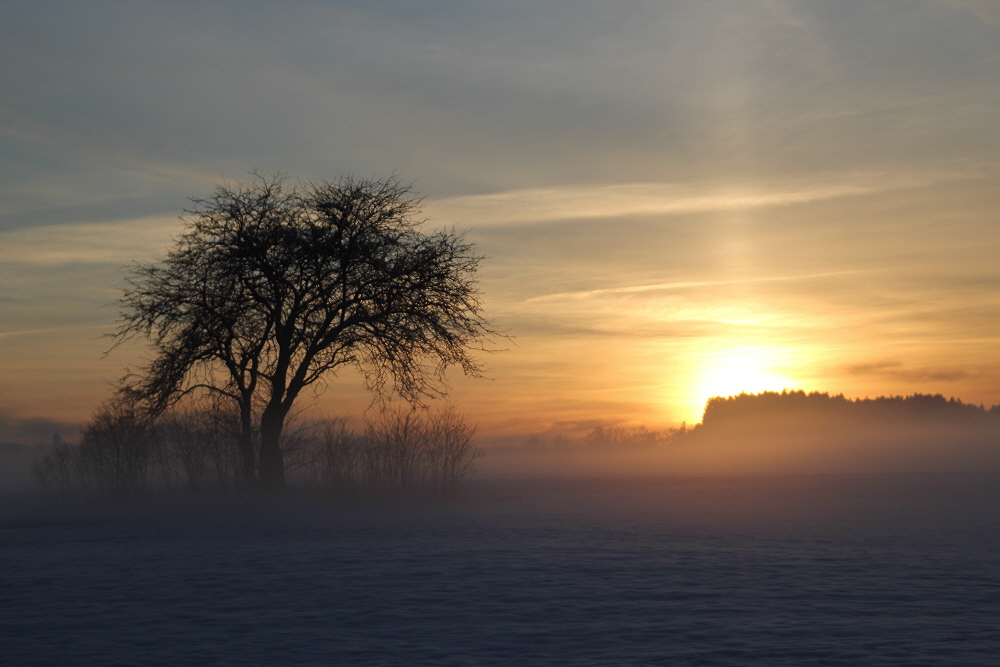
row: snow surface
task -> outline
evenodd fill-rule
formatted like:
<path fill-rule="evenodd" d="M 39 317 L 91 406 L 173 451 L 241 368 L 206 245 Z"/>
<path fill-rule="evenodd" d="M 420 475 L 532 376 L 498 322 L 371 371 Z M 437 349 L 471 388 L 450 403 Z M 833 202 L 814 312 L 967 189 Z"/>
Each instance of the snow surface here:
<path fill-rule="evenodd" d="M 94 506 L 42 507 L 13 498 L 0 513 L 0 665 L 698 665 L 1000 665 L 1000 475 L 899 475 L 716 479 L 501 481 L 473 483 L 462 500 L 449 503 L 339 505 L 315 498 L 288 498 L 278 502 L 202 499 L 109 509 Z"/>

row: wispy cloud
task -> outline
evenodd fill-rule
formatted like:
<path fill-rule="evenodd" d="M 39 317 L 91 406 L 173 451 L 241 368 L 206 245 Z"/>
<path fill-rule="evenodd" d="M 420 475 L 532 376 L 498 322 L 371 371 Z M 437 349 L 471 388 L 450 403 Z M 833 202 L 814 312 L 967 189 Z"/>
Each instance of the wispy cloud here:
<path fill-rule="evenodd" d="M 524 301 L 527 303 L 563 299 L 580 299 L 611 294 L 621 294 L 658 291 L 667 291 L 712 286 L 774 282 L 785 282 L 800 281 L 837 276 L 872 272 L 872 270 L 850 270 L 790 276 L 780 276 L 733 280 L 701 281 L 689 281 L 627 286 L 580 291 L 548 294 L 530 298 Z"/>
<path fill-rule="evenodd" d="M 50 124 L 18 114 L 7 108 L 0 107 L 0 135 L 35 146 L 44 146 L 100 160 L 120 170 L 131 172 L 139 171 L 148 176 L 175 181 L 210 184 L 219 180 L 218 175 L 187 166 L 155 159 L 99 141 L 68 126 Z"/>
<path fill-rule="evenodd" d="M 848 374 L 858 376 L 871 376 L 892 378 L 911 382 L 930 381 L 942 382 L 962 380 L 974 375 L 970 370 L 963 368 L 906 367 L 900 361 L 882 361 L 871 363 L 857 364 L 846 367 L 845 370 Z"/>
<path fill-rule="evenodd" d="M 809 183 L 787 183 L 770 185 L 647 183 L 632 183 L 594 187 L 576 186 L 513 190 L 494 194 L 466 196 L 427 201 L 426 210 L 434 221 L 449 224 L 453 221 L 480 226 L 587 218 L 608 218 L 636 215 L 710 213 L 802 204 L 841 197 L 862 195 L 891 190 L 916 187 L 965 176 L 961 174 L 919 174 L 913 175 L 864 173 L 843 175 Z"/>
<path fill-rule="evenodd" d="M 107 329 L 108 327 L 105 323 L 98 325 L 75 326 L 61 327 L 55 327 L 36 329 L 8 331 L 0 331 L 0 338 L 5 338 L 17 336 L 59 332 L 68 331 L 86 330 Z"/>
<path fill-rule="evenodd" d="M 180 223 L 176 218 L 158 216 L 120 222 L 71 225 L 54 225 L 21 229 L 0 233 L 0 262 L 51 265 L 75 263 L 125 263 L 134 259 L 145 260 L 157 253 L 161 253 L 169 244 L 172 235 L 180 231 Z"/>
<path fill-rule="evenodd" d="M 942 0 L 944 5 L 967 11 L 986 23 L 1000 26 L 1000 7 L 992 0 Z"/>

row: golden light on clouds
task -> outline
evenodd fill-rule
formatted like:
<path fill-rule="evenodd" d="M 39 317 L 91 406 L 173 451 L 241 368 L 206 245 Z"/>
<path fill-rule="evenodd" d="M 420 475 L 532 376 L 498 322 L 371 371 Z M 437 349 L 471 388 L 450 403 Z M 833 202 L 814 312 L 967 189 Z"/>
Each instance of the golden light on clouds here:
<path fill-rule="evenodd" d="M 274 17 L 237 25 L 210 10 L 175 25 L 149 7 L 125 16 L 89 2 L 68 14 L 24 4 L 0 28 L 20 66 L 7 69 L 0 119 L 0 201 L 0 411 L 83 422 L 126 368 L 141 365 L 145 347 L 118 348 L 107 358 L 101 333 L 114 330 L 124 265 L 162 255 L 183 227 L 177 216 L 220 183 L 247 180 L 249 170 L 280 171 L 304 182 L 395 173 L 423 196 L 427 228 L 455 227 L 485 256 L 480 275 L 483 303 L 496 327 L 514 336 L 485 358 L 488 381 L 451 376 L 451 398 L 477 423 L 483 437 L 585 432 L 595 424 L 643 424 L 655 428 L 700 421 L 706 398 L 748 391 L 800 389 L 860 396 L 935 392 L 990 406 L 1000 401 L 1000 246 L 996 107 L 1000 89 L 996 21 L 984 2 L 918 2 L 899 12 L 881 6 L 752 1 L 721 9 L 713 3 L 648 3 L 627 12 L 552 11 L 502 2 L 495 11 L 426 4 L 427 21 L 402 12 L 389 21 L 375 2 L 346 11 L 291 4 Z M 371 399 L 357 376 L 344 372 L 317 401 L 323 411 L 361 414 Z M 275 51 L 260 50 L 259 30 L 288 45 Z M 302 39 L 303 25 L 318 38 Z"/>
<path fill-rule="evenodd" d="M 427 213 L 438 224 L 466 224 L 471 219 L 479 226 L 549 222 L 559 220 L 605 218 L 642 215 L 674 215 L 708 213 L 738 212 L 771 207 L 779 207 L 923 186 L 962 177 L 964 173 L 954 170 L 931 172 L 886 173 L 864 172 L 841 174 L 826 174 L 809 179 L 788 179 L 778 182 L 742 185 L 730 183 L 624 183 L 600 186 L 573 186 L 521 189 L 483 195 L 463 196 L 426 201 Z"/>
<path fill-rule="evenodd" d="M 0 262 L 14 264 L 50 265 L 109 263 L 115 265 L 124 265 L 135 259 L 146 261 L 157 254 L 162 254 L 169 245 L 172 237 L 183 230 L 177 215 L 171 216 L 151 216 L 114 222 L 52 225 L 41 227 L 29 227 L 8 231 L 0 230 Z"/>

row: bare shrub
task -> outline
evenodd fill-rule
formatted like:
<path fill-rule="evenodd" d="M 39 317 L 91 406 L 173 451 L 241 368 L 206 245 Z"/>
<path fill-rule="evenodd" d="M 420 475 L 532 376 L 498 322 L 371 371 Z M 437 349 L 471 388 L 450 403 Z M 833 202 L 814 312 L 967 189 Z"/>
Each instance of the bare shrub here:
<path fill-rule="evenodd" d="M 161 423 L 161 428 L 174 464 L 178 465 L 186 479 L 188 487 L 193 490 L 201 490 L 205 483 L 208 467 L 208 452 L 204 445 L 204 439 L 200 423 L 202 414 L 195 412 L 183 412 L 171 415 Z"/>
<path fill-rule="evenodd" d="M 156 445 L 155 434 L 148 423 L 142 419 L 134 403 L 121 394 L 100 408 L 90 423 L 85 426 L 79 451 L 81 477 L 85 483 L 92 481 L 102 496 L 118 498 L 139 495 L 148 488 L 153 449 Z"/>
<path fill-rule="evenodd" d="M 461 480 L 471 471 L 474 460 L 483 454 L 482 450 L 474 447 L 473 441 L 475 426 L 468 423 L 465 419 L 452 405 L 427 417 L 426 454 L 427 458 L 428 480 L 434 493 L 449 495 L 456 491 Z"/>
<path fill-rule="evenodd" d="M 34 475 L 49 492 L 65 497 L 79 491 L 115 498 L 133 497 L 153 489 L 228 490 L 242 486 L 243 457 L 239 413 L 217 404 L 187 406 L 185 410 L 175 410 L 154 422 L 148 422 L 124 396 L 103 406 L 85 428 L 79 446 L 57 444 L 50 453 L 35 466 Z M 385 410 L 366 420 L 363 433 L 356 432 L 347 417 L 294 422 L 283 432 L 281 444 L 290 481 L 304 487 L 318 487 L 339 495 L 369 492 L 378 496 L 451 495 L 482 452 L 473 446 L 474 428 L 452 407 L 435 412 L 407 409 Z"/>
<path fill-rule="evenodd" d="M 426 455 L 427 443 L 427 430 L 425 422 L 416 410 L 388 409 L 379 413 L 376 417 L 366 420 L 364 445 L 362 453 L 362 472 L 364 481 L 373 491 L 393 493 L 405 492 L 414 488 L 418 481 Z"/>
<path fill-rule="evenodd" d="M 361 456 L 362 479 L 368 487 L 377 492 L 399 494 L 420 492 L 438 495 L 454 493 L 461 479 L 472 469 L 472 463 L 481 453 L 473 444 L 474 428 L 452 406 L 436 412 L 426 412 L 414 410 L 385 410 L 367 421 Z"/>
<path fill-rule="evenodd" d="M 239 442 L 239 431 L 238 414 L 217 404 L 174 412 L 162 420 L 159 427 L 166 444 L 165 450 L 168 454 L 164 464 L 164 470 L 179 469 L 186 481 L 188 488 L 195 490 L 227 490 L 239 484 L 242 463 Z"/>
<path fill-rule="evenodd" d="M 350 491 L 360 480 L 363 446 L 363 440 L 351 427 L 347 417 L 333 417 L 321 422 L 318 434 L 318 455 L 316 459 L 316 478 L 326 488 L 337 491 Z"/>
<path fill-rule="evenodd" d="M 84 481 L 81 477 L 81 463 L 78 446 L 66 444 L 61 442 L 54 445 L 51 452 L 33 465 L 33 475 L 47 491 L 64 499 L 76 491 L 82 489 Z"/>

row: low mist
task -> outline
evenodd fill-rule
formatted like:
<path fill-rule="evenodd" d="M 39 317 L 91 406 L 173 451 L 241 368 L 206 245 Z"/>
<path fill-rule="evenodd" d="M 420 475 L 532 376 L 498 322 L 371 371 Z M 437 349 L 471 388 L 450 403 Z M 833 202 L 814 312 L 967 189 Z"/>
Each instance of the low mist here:
<path fill-rule="evenodd" d="M 641 429 L 611 429 L 604 438 L 599 430 L 582 440 L 560 440 L 490 448 L 478 467 L 482 476 L 501 478 L 569 477 L 710 476 L 861 473 L 956 472 L 1000 470 L 1000 411 L 934 395 L 851 400 L 841 396 L 800 392 L 768 392 L 710 399 L 706 407 L 702 424 L 655 434 Z"/>
<path fill-rule="evenodd" d="M 474 425 L 463 423 L 461 474 L 467 484 L 525 479 L 771 476 L 775 475 L 986 472 L 1000 470 L 1000 409 L 968 404 L 938 395 L 853 399 L 821 393 L 786 391 L 713 398 L 707 403 L 702 424 L 653 432 L 641 427 L 597 427 L 583 437 L 526 438 L 522 443 L 497 446 L 472 437 Z M 0 443 L 0 492 L 20 492 L 40 488 L 40 463 L 60 448 L 70 453 L 77 448 L 59 444 L 64 424 L 4 421 L 1 425 L 21 442 Z M 301 435 L 288 439 L 286 455 L 296 478 L 323 477 L 322 487 L 335 491 L 339 480 L 351 487 L 363 482 L 363 452 L 351 437 L 330 440 L 332 431 L 314 445 L 327 454 L 318 460 Z M 201 461 L 200 468 L 181 456 L 176 464 L 181 471 L 223 469 Z M 208 478 L 190 478 L 186 484 L 179 478 L 166 486 L 203 488 Z M 223 487 L 236 485 L 236 463 L 230 464 Z M 332 456 L 320 473 L 312 469 Z M 50 432 L 47 445 L 40 438 L 44 430 Z M 415 466 L 423 459 L 407 456 Z M 342 441 L 346 444 L 338 449 L 331 443 Z M 161 448 L 173 441 L 162 438 Z"/>

